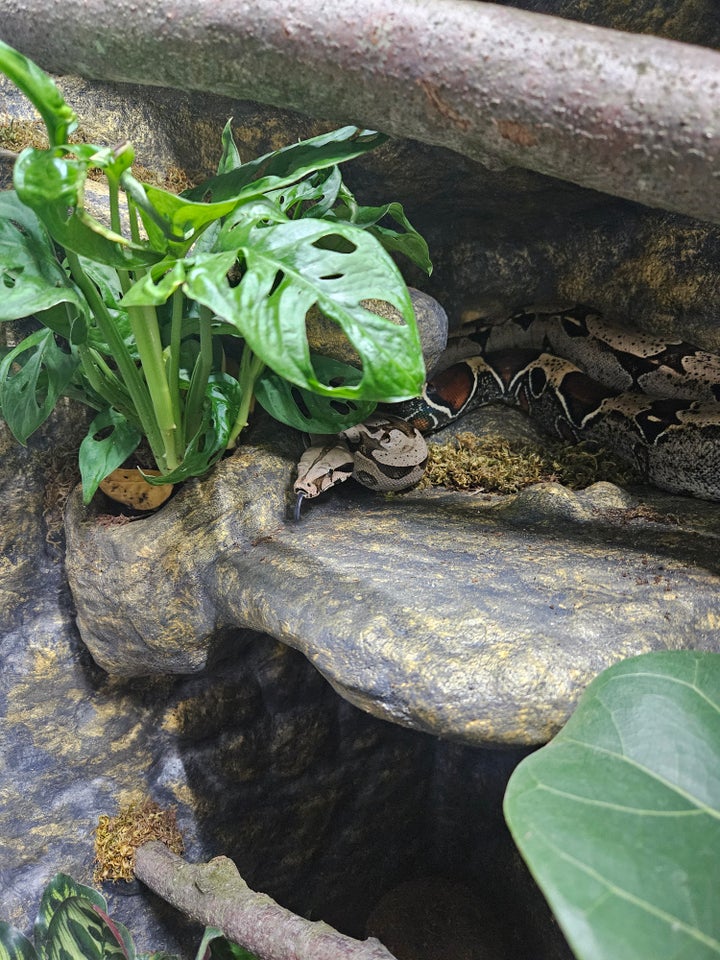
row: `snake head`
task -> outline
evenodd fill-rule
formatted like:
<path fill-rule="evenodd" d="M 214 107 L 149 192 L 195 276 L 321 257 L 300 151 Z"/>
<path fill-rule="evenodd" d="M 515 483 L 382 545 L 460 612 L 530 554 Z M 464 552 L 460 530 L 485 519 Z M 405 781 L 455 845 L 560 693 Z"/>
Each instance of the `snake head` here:
<path fill-rule="evenodd" d="M 352 475 L 354 467 L 354 458 L 348 446 L 341 440 L 334 438 L 323 445 L 310 446 L 303 454 L 298 465 L 298 476 L 293 487 L 297 497 L 294 515 L 295 520 L 299 520 L 303 500 L 315 498 L 331 487 L 346 480 Z"/>

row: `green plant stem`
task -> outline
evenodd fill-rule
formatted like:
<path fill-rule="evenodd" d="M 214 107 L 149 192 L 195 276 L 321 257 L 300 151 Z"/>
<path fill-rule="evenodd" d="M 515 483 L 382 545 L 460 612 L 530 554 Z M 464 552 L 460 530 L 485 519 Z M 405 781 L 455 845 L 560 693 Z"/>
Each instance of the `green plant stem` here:
<path fill-rule="evenodd" d="M 73 278 L 84 295 L 121 374 L 143 430 L 160 469 L 163 465 L 162 461 L 163 441 L 154 412 L 150 393 L 138 369 L 93 282 L 87 277 L 76 254 L 67 249 L 66 256 Z"/>
<path fill-rule="evenodd" d="M 185 432 L 187 437 L 193 437 L 202 423 L 202 412 L 205 394 L 209 377 L 212 370 L 212 335 L 211 324 L 212 312 L 206 307 L 201 305 L 199 318 L 200 350 L 194 367 L 186 400 L 185 415 Z"/>
<path fill-rule="evenodd" d="M 184 298 L 182 290 L 178 288 L 173 292 L 172 299 L 171 328 L 168 360 L 166 365 L 168 384 L 173 405 L 173 415 L 178 428 L 176 443 L 176 449 L 181 452 L 185 449 L 187 434 L 181 407 L 180 374 L 180 354 L 182 339 L 182 329 Z"/>
<path fill-rule="evenodd" d="M 155 208 L 147 196 L 144 185 L 133 177 L 130 171 L 126 170 L 120 177 L 120 181 L 126 193 L 128 199 L 132 198 L 137 208 L 141 208 L 160 230 L 168 241 L 183 244 L 186 239 L 182 236 L 175 235 L 171 224 L 168 219 Z"/>
<path fill-rule="evenodd" d="M 265 368 L 265 363 L 253 353 L 246 343 L 243 350 L 238 380 L 242 390 L 242 398 L 238 414 L 228 439 L 227 448 L 232 449 L 238 436 L 247 425 L 254 398 L 254 387 L 257 380 Z"/>
<path fill-rule="evenodd" d="M 151 306 L 129 306 L 127 310 L 152 404 L 154 416 L 162 440 L 162 463 L 160 467 L 162 472 L 169 472 L 175 469 L 179 464 L 176 446 L 178 427 L 173 414 L 173 404 L 166 375 L 162 344 L 156 310 Z"/>
<path fill-rule="evenodd" d="M 118 183 L 108 176 L 109 200 L 111 228 L 117 235 L 122 235 L 121 222 L 119 207 L 119 196 Z"/>
<path fill-rule="evenodd" d="M 139 243 L 141 240 L 139 225 L 139 216 L 137 206 L 130 196 L 126 194 L 126 200 L 128 208 L 131 238 L 134 243 Z"/>
<path fill-rule="evenodd" d="M 119 206 L 119 189 L 118 182 L 108 176 L 109 198 L 111 227 L 116 234 L 122 235 L 122 225 Z M 128 271 L 118 269 L 117 274 L 123 294 L 126 293 L 132 284 Z"/>

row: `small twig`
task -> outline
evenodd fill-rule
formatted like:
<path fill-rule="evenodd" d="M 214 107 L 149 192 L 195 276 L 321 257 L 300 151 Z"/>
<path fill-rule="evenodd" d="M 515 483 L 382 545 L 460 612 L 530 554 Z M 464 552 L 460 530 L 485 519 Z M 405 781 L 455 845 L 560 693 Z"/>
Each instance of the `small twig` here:
<path fill-rule="evenodd" d="M 4 148 L 0 148 L 0 160 L 16 160 L 19 155 L 18 153 Z"/>
<path fill-rule="evenodd" d="M 309 921 L 280 906 L 269 896 L 251 890 L 240 875 L 233 861 L 225 857 L 215 858 L 208 863 L 191 864 L 170 851 L 164 844 L 154 841 L 140 845 L 135 854 L 135 875 L 158 895 L 192 919 L 221 930 L 225 936 L 252 952 L 261 960 L 386 960 L 397 960 L 379 941 L 373 938 L 361 941 L 344 935 L 325 923 Z"/>

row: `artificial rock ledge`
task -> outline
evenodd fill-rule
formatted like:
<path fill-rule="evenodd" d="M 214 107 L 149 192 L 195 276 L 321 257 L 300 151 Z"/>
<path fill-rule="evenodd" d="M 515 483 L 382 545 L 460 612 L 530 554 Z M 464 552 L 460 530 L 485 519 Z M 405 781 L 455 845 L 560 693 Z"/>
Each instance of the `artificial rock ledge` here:
<path fill-rule="evenodd" d="M 96 661 L 112 675 L 199 672 L 208 662 L 231 626 L 265 632 L 301 651 L 344 698 L 375 715 L 423 731 L 477 745 L 543 743 L 562 726 L 582 690 L 598 672 L 625 656 L 668 647 L 720 650 L 720 618 L 717 605 L 719 506 L 644 491 L 643 499 L 653 510 L 638 511 L 636 498 L 607 483 L 576 494 L 556 484 L 537 485 L 513 497 L 498 498 L 423 491 L 387 500 L 348 483 L 330 497 L 310 503 L 300 524 L 290 520 L 293 467 L 300 448 L 298 439 L 274 426 L 272 434 L 261 429 L 203 480 L 188 482 L 157 514 L 125 524 L 107 524 L 100 506 L 83 507 L 78 489 L 71 497 L 66 515 L 67 567 L 81 634 Z"/>

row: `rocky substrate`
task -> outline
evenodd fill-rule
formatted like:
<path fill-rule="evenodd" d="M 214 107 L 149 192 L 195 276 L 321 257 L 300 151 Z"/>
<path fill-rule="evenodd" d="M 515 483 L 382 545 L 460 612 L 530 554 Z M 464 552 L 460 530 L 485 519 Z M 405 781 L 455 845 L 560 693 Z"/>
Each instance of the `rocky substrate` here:
<path fill-rule="evenodd" d="M 204 669 L 229 629 L 263 631 L 302 652 L 344 698 L 383 719 L 475 746 L 528 745 L 544 742 L 563 725 L 585 685 L 601 670 L 620 659 L 650 650 L 672 648 L 720 649 L 716 599 L 720 507 L 648 491 L 638 495 L 603 482 L 576 493 L 554 483 L 539 484 L 507 498 L 426 490 L 386 499 L 349 483 L 328 496 L 309 503 L 299 524 L 290 519 L 292 468 L 300 447 L 292 436 L 242 446 L 207 478 L 187 484 L 158 514 L 118 526 L 97 520 L 103 506 L 82 507 L 79 492 L 72 495 L 67 515 L 68 571 L 82 637 L 97 662 L 112 675 L 180 674 Z"/>
<path fill-rule="evenodd" d="M 349 484 L 305 508 L 301 524 L 291 522 L 291 483 L 301 441 L 285 430 L 260 430 L 204 480 L 187 483 L 156 516 L 120 519 L 100 498 L 87 509 L 75 492 L 68 508 L 68 587 L 61 536 L 49 527 L 57 448 L 76 445 L 84 430 L 63 414 L 23 450 L 1 431 L 0 619 L 2 634 L 0 685 L 0 917 L 30 932 L 43 886 L 57 870 L 91 883 L 93 832 L 98 817 L 137 795 L 176 805 L 190 860 L 231 855 L 250 884 L 295 910 L 362 937 L 367 917 L 395 945 L 394 923 L 406 916 L 419 952 L 424 934 L 462 937 L 474 960 L 491 940 L 495 959 L 565 960 L 570 955 L 508 837 L 500 814 L 504 785 L 521 756 L 558 730 L 589 680 L 606 666 L 633 653 L 666 648 L 720 649 L 718 603 L 720 507 L 652 492 L 600 485 L 578 494 L 548 483 L 506 498 L 425 490 L 386 500 Z M 588 303 L 619 323 L 719 349 L 718 227 L 516 168 L 490 169 L 466 157 L 412 141 L 393 141 L 348 169 L 352 189 L 368 204 L 398 198 L 430 244 L 436 268 L 430 281 L 409 270 L 408 277 L 443 301 L 454 325 L 483 316 L 498 318 L 529 302 Z M 243 158 L 327 129 L 328 123 L 247 102 L 162 89 L 87 83 L 67 77 L 60 81 L 94 142 L 135 141 L 139 158 L 162 174 L 179 168 L 207 176 L 216 165 L 221 125 L 232 115 Z M 601 5 L 578 15 L 576 3 L 527 1 L 525 7 L 716 47 L 717 37 L 692 4 Z M 162 949 L 193 957 L 200 934 L 136 884 L 109 887 L 110 912 L 131 929 L 141 950 Z M 27 103 L 3 88 L 2 122 L 11 126 L 28 119 Z M 430 898 L 444 910 L 438 919 L 423 907 Z M 458 939 L 447 955 L 465 959 Z M 73 41 L 70 69 L 83 53 Z"/>
<path fill-rule="evenodd" d="M 501 805 L 505 783 L 523 751 L 484 750 L 451 743 L 370 717 L 337 695 L 303 655 L 268 635 L 228 626 L 209 641 L 213 653 L 195 643 L 181 675 L 158 674 L 164 651 L 133 670 L 157 675 L 127 678 L 96 666 L 78 633 L 53 511 L 54 483 L 53 451 L 85 432 L 64 415 L 21 449 L 0 425 L 2 524 L 0 531 L 0 628 L 2 632 L 2 670 L 0 674 L 0 917 L 30 934 L 44 885 L 59 870 L 91 885 L 93 870 L 93 834 L 100 814 L 115 815 L 120 804 L 149 795 L 164 806 L 175 806 L 189 861 L 203 861 L 222 853 L 233 858 L 249 883 L 306 917 L 320 917 L 352 936 L 366 936 L 365 920 L 385 895 L 402 901 L 409 919 L 422 909 L 425 933 L 448 930 L 445 893 L 438 916 L 407 894 L 407 881 L 417 879 L 422 889 L 447 890 L 446 877 L 462 878 L 462 918 L 470 898 L 474 906 L 445 946 L 458 958 L 467 945 L 468 924 L 484 923 L 483 957 L 571 957 L 502 822 Z M 191 960 L 201 932 L 136 883 L 104 884 L 112 917 L 128 925 L 140 950 L 164 949 Z M 114 610 L 127 601 L 122 563 L 87 555 L 73 564 L 102 579 Z M 163 564 L 150 570 L 148 602 L 156 617 L 187 631 L 186 611 L 163 607 L 173 575 Z M 121 526 L 108 526 L 78 509 L 84 529 L 104 534 L 109 547 L 120 532 L 139 534 L 150 518 Z M 377 907 L 372 932 L 402 939 L 402 915 L 389 922 L 385 907 Z M 174 563 L 211 550 L 211 529 L 193 543 L 176 545 Z M 317 509 L 302 528 L 308 532 L 321 514 Z M 241 455 L 226 462 L 234 468 L 247 461 Z M 495 918 L 523 916 L 509 925 Z M 128 648 L 118 634 L 116 653 Z"/>

